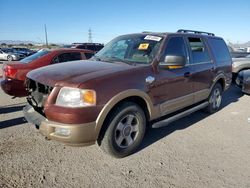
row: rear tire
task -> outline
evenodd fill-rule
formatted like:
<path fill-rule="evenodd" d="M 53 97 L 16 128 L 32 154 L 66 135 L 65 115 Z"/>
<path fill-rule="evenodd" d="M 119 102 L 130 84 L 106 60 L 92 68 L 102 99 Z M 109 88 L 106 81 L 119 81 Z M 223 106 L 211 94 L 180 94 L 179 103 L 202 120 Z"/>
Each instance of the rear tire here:
<path fill-rule="evenodd" d="M 13 60 L 12 56 L 8 55 L 7 57 L 7 61 L 13 61 Z"/>
<path fill-rule="evenodd" d="M 222 87 L 218 82 L 213 88 L 209 96 L 208 100 L 209 104 L 205 109 L 205 111 L 211 114 L 216 112 L 220 109 L 222 100 Z"/>
<path fill-rule="evenodd" d="M 146 118 L 144 112 L 141 107 L 134 103 L 130 102 L 124 102 L 116 108 L 114 110 L 107 118 L 108 118 L 103 126 L 106 127 L 101 136 L 98 140 L 98 144 L 99 144 L 103 151 L 117 158 L 121 158 L 129 155 L 133 153 L 137 150 L 143 139 L 145 133 L 146 123 Z"/>

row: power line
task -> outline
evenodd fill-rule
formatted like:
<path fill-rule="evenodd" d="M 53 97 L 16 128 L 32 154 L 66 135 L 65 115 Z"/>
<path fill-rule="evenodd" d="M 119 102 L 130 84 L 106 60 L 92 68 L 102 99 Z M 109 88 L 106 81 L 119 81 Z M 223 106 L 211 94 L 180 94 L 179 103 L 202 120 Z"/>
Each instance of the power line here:
<path fill-rule="evenodd" d="M 46 46 L 48 47 L 48 43 L 47 32 L 46 24 L 44 25 L 45 31 Z"/>

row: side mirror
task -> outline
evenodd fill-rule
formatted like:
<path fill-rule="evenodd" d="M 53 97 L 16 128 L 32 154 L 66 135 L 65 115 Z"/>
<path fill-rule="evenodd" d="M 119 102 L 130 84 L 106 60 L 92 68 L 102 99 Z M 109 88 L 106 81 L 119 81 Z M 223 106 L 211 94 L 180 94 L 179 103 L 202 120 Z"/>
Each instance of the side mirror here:
<path fill-rule="evenodd" d="M 171 69 L 182 68 L 184 67 L 186 63 L 186 59 L 185 56 L 169 55 L 167 55 L 166 57 L 165 55 L 164 62 L 160 63 L 160 67 L 161 66 L 165 68 Z"/>

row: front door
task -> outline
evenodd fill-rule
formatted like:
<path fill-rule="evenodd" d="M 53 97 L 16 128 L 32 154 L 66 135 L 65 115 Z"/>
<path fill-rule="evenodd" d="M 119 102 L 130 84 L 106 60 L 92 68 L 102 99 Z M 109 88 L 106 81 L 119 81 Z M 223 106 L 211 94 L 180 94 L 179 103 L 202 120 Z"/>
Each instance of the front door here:
<path fill-rule="evenodd" d="M 183 37 L 175 36 L 177 37 L 170 37 L 167 42 L 167 45 L 163 57 L 167 55 L 173 55 L 184 56 L 186 59 L 187 65 L 181 68 L 172 69 L 168 69 L 160 65 L 159 66 L 159 73 L 155 75 L 155 80 L 150 87 L 150 94 L 154 101 L 154 105 L 160 105 L 160 108 L 162 115 L 165 115 L 190 105 L 194 102 L 193 90 L 192 71 L 193 73 L 192 67 L 188 66 L 188 56 L 186 44 Z"/>

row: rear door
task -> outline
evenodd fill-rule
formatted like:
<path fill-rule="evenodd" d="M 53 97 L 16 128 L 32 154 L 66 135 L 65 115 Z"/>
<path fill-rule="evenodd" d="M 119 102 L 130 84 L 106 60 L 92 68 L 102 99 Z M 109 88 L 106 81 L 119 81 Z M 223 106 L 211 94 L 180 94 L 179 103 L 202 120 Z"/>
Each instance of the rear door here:
<path fill-rule="evenodd" d="M 190 65 L 188 66 L 192 67 L 193 73 L 192 78 L 194 82 L 194 102 L 198 102 L 207 98 L 208 97 L 215 73 L 215 65 L 213 61 L 212 60 L 210 51 L 204 38 L 202 37 L 191 36 L 186 38 L 187 41 L 190 54 Z"/>

